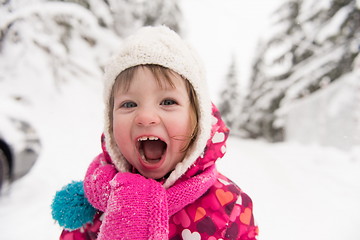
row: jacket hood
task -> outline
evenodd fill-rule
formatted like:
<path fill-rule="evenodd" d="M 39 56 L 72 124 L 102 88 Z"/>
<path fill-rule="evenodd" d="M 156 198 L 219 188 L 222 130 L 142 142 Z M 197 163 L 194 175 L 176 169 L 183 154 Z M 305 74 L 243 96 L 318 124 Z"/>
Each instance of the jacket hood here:
<path fill-rule="evenodd" d="M 180 180 L 187 179 L 204 171 L 215 164 L 217 160 L 222 158 L 226 152 L 226 141 L 229 135 L 229 130 L 224 122 L 221 117 L 221 115 L 215 105 L 212 105 L 212 124 L 211 133 L 203 152 L 183 175 L 178 177 Z"/>
<path fill-rule="evenodd" d="M 131 67 L 140 65 L 153 64 L 162 66 L 170 69 L 177 73 L 191 84 L 195 92 L 199 104 L 198 117 L 198 132 L 196 137 L 184 160 L 176 166 L 174 172 L 170 175 L 165 184 L 167 186 L 171 186 L 179 177 L 183 175 L 202 153 L 210 136 L 211 130 L 211 102 L 208 93 L 204 68 L 195 50 L 177 34 L 165 26 L 159 26 L 157 27 L 144 27 L 140 29 L 133 35 L 123 41 L 119 50 L 110 61 L 105 69 L 104 78 L 104 100 L 105 104 L 104 129 L 106 148 L 112 160 L 118 171 L 123 172 L 127 172 L 131 171 L 131 167 L 119 150 L 114 139 L 112 129 L 112 111 L 110 103 L 112 89 L 118 75 L 123 71 Z"/>
<path fill-rule="evenodd" d="M 198 101 L 198 131 L 195 139 L 182 162 L 178 163 L 173 171 L 164 183 L 165 188 L 173 185 L 195 162 L 199 156 L 203 153 L 211 134 L 212 121 L 214 118 L 212 115 L 212 105 L 209 97 L 208 92 L 204 68 L 195 50 L 177 34 L 165 26 L 160 26 L 156 27 L 144 27 L 128 38 L 124 40 L 119 50 L 110 61 L 105 69 L 104 78 L 104 99 L 105 105 L 104 132 L 106 148 L 112 160 L 118 171 L 123 172 L 130 172 L 132 169 L 128 162 L 123 156 L 119 150 L 113 137 L 112 118 L 112 111 L 110 103 L 112 89 L 118 75 L 123 71 L 134 66 L 150 64 L 160 65 L 177 73 L 190 83 L 194 90 Z"/>

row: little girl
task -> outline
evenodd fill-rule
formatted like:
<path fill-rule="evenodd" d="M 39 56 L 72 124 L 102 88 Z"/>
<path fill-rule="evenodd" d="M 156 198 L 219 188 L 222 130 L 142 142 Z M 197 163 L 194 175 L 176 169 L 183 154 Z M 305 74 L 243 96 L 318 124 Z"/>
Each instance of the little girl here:
<path fill-rule="evenodd" d="M 120 52 L 115 56 L 105 70 L 104 80 L 105 124 L 102 145 L 103 152 L 96 157 L 90 165 L 83 182 L 73 182 L 57 193 L 52 204 L 54 218 L 64 229 L 60 238 L 64 240 L 93 239 L 105 240 L 126 239 L 151 239 L 155 240 L 170 239 L 204 239 L 208 240 L 223 239 L 256 239 L 258 230 L 254 223 L 251 199 L 235 184 L 216 170 L 216 161 L 222 158 L 225 152 L 225 142 L 229 133 L 215 106 L 211 104 L 207 91 L 203 68 L 194 51 L 174 32 L 166 27 L 145 27 L 123 42 Z"/>

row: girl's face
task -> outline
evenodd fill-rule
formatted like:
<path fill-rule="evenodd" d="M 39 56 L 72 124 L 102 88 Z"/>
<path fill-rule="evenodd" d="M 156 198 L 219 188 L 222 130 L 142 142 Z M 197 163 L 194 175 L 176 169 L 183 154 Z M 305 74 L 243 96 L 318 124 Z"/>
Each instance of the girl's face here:
<path fill-rule="evenodd" d="M 176 164 L 183 160 L 185 154 L 184 150 L 190 141 L 193 130 L 191 119 L 191 105 L 186 87 L 185 82 L 179 75 L 175 73 L 171 75 L 173 86 L 164 79 L 160 79 L 161 84 L 156 80 L 152 72 L 146 67 L 140 67 L 136 69 L 128 89 L 121 88 L 114 91 L 113 126 L 113 133 L 114 139 L 121 152 L 128 162 L 140 172 L 144 176 L 149 178 L 158 179 L 163 177 L 175 168 Z"/>

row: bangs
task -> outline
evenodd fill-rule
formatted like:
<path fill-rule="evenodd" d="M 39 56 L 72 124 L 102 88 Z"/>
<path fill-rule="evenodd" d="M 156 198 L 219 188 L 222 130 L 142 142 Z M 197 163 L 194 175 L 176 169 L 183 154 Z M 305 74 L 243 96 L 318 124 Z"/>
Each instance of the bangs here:
<path fill-rule="evenodd" d="M 130 87 L 131 80 L 133 79 L 134 75 L 139 68 L 148 68 L 154 76 L 157 83 L 160 88 L 165 88 L 165 85 L 168 84 L 173 88 L 175 88 L 175 86 L 171 78 L 171 77 L 176 75 L 175 74 L 172 70 L 159 65 L 149 64 L 147 65 L 138 65 L 127 69 L 121 72 L 116 79 L 113 88 L 113 90 L 116 94 L 116 92 L 120 91 L 124 93 L 128 91 Z"/>

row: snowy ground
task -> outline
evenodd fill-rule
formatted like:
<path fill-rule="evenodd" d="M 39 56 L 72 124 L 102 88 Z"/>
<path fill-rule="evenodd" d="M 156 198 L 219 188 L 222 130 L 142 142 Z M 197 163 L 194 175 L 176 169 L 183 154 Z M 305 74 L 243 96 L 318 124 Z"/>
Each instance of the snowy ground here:
<path fill-rule="evenodd" d="M 285 143 L 273 145 L 264 142 L 229 138 L 227 156 L 219 163 L 219 169 L 232 179 L 250 195 L 254 202 L 255 217 L 260 227 L 261 240 L 295 240 L 312 239 L 321 240 L 360 239 L 360 153 L 355 151 L 345 153 L 334 149 Z M 31 172 L 26 176 L 13 184 L 9 192 L 0 199 L 0 219 L 1 239 L 8 240 L 30 239 L 42 240 L 57 239 L 61 230 L 51 218 L 50 211 L 51 200 L 56 190 L 70 181 L 81 179 L 89 162 L 100 150 L 99 138 L 102 126 L 101 120 L 102 115 L 100 94 L 96 87 L 89 88 L 74 84 L 67 87 L 65 95 L 52 101 L 49 107 L 34 109 L 33 120 L 39 130 L 43 145 L 42 154 Z"/>
<path fill-rule="evenodd" d="M 286 143 L 272 145 L 263 142 L 231 139 L 228 145 L 228 151 L 226 159 L 220 166 L 228 176 L 232 177 L 253 198 L 255 209 L 255 216 L 260 227 L 260 239 L 271 240 L 275 239 L 280 240 L 284 239 L 298 240 L 309 239 L 314 240 L 360 239 L 360 156 L 359 152 L 344 153 L 335 149 L 312 146 L 304 146 Z M 231 167 L 233 163 L 239 167 Z"/>

